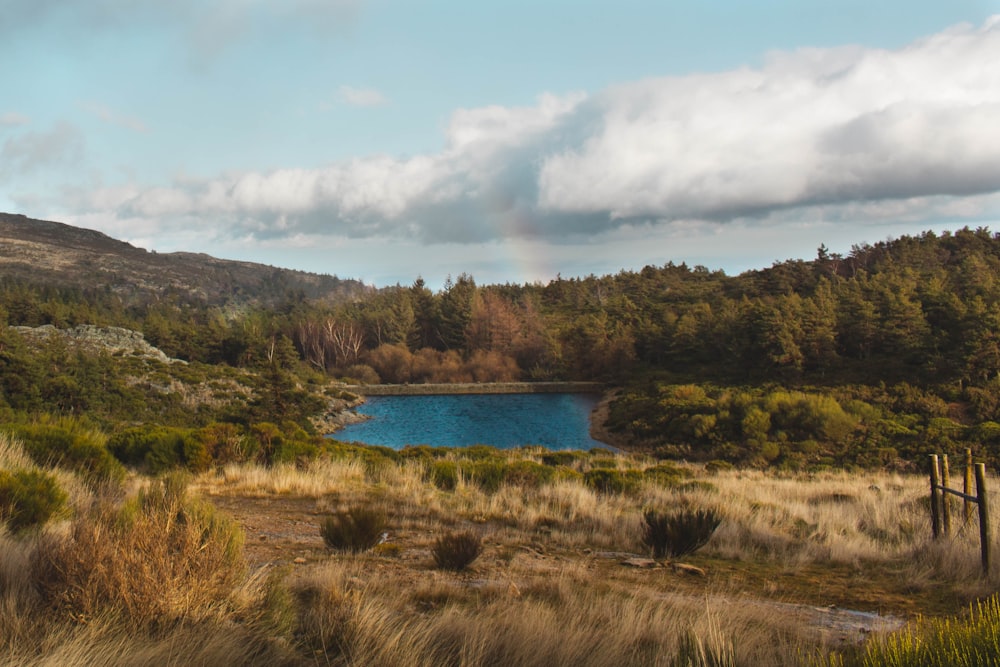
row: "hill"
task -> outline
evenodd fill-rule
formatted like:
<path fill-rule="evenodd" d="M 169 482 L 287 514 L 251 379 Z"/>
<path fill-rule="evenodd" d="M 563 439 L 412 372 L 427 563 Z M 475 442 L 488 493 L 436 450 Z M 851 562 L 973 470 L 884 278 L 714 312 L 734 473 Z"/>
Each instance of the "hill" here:
<path fill-rule="evenodd" d="M 237 304 L 274 305 L 293 293 L 308 299 L 333 303 L 351 299 L 371 290 L 359 281 L 274 267 L 256 263 L 218 259 L 205 254 L 181 252 L 171 253 L 152 252 L 112 238 L 102 233 L 57 222 L 32 219 L 22 215 L 0 213 L 0 275 L 17 280 L 56 287 L 78 287 L 110 290 L 128 303 L 146 303 L 172 294 L 186 301 L 194 301 L 212 305 Z"/>

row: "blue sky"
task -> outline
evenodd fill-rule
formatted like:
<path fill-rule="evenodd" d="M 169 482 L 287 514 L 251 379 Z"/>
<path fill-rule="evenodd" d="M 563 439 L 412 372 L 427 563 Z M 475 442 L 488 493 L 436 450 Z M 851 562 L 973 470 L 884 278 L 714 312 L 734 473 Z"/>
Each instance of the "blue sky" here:
<path fill-rule="evenodd" d="M 616 1 L 405 2 L 382 0 L 0 0 L 0 210 L 89 227 L 157 252 L 191 251 L 361 279 L 379 285 L 410 282 L 419 275 L 435 286 L 447 276 L 469 271 L 480 283 L 531 281 L 685 261 L 732 274 L 791 258 L 812 258 L 821 243 L 846 254 L 852 245 L 921 231 L 997 225 L 1000 210 L 1000 71 L 1000 2 Z"/>

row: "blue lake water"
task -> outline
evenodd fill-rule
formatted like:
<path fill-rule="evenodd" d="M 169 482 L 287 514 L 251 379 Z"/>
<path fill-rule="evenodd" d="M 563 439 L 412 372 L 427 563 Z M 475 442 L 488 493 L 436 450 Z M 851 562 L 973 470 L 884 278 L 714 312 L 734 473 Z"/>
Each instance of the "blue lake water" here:
<path fill-rule="evenodd" d="M 589 436 L 589 416 L 600 396 L 589 394 L 467 394 L 463 395 L 402 396 L 369 397 L 356 411 L 371 417 L 368 421 L 343 428 L 331 436 L 337 440 L 398 448 L 423 444 L 434 446 L 460 447 L 478 444 L 490 445 L 500 448 L 510 448 L 528 445 L 541 445 L 550 449 L 587 449 L 607 446 Z"/>

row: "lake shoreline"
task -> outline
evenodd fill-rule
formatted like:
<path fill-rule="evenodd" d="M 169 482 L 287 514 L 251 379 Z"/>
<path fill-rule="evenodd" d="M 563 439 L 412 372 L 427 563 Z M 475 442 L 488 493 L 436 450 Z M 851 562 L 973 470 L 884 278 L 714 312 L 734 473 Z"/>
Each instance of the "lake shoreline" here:
<path fill-rule="evenodd" d="M 600 400 L 591 412 L 589 419 L 589 433 L 591 438 L 617 450 L 628 451 L 620 442 L 621 438 L 610 432 L 607 427 L 611 403 L 622 390 L 617 388 L 603 392 Z"/>

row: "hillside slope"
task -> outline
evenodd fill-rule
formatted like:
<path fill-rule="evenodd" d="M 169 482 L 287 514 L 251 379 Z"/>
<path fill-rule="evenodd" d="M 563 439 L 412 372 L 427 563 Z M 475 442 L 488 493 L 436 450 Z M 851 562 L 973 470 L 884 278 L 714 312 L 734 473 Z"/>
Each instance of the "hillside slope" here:
<path fill-rule="evenodd" d="M 256 263 L 218 259 L 204 254 L 151 252 L 112 238 L 102 233 L 57 222 L 32 219 L 22 215 L 0 213 L 0 276 L 41 284 L 109 289 L 128 301 L 148 301 L 170 295 L 211 304 L 232 303 L 257 303 L 265 305 L 276 303 L 290 293 L 300 293 L 310 299 L 334 302 L 350 299 L 370 289 L 358 281 L 273 267 Z"/>

